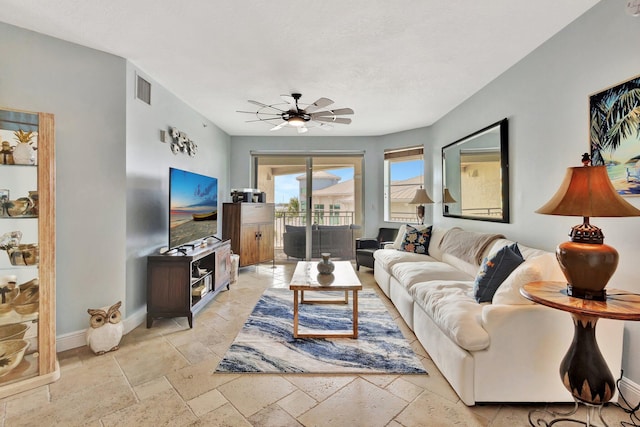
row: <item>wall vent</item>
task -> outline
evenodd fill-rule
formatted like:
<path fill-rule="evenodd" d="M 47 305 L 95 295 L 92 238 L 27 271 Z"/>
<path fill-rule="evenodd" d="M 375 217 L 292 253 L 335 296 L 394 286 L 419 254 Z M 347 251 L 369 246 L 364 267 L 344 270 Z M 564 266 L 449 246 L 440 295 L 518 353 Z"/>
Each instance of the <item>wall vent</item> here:
<path fill-rule="evenodd" d="M 150 105 L 151 105 L 151 84 L 143 78 L 139 76 L 137 76 L 136 90 L 136 94 L 137 98 Z"/>

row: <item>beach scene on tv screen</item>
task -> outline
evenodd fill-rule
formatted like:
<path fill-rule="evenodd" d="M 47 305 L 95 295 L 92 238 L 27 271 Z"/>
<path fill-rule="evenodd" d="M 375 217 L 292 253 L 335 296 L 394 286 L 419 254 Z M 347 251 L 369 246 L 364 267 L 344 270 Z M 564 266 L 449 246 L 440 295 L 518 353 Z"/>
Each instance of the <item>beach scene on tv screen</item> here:
<path fill-rule="evenodd" d="M 170 190 L 170 243 L 171 248 L 216 234 L 217 230 L 217 216 L 218 212 L 217 193 L 217 179 L 181 170 L 171 169 Z"/>

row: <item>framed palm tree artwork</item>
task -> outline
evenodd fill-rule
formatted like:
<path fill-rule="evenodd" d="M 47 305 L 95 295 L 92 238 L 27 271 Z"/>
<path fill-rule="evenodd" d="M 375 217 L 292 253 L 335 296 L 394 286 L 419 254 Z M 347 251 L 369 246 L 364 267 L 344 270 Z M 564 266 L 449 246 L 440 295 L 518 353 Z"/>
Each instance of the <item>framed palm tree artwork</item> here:
<path fill-rule="evenodd" d="M 590 132 L 591 160 L 593 165 L 606 165 L 608 174 L 616 191 L 622 196 L 640 196 L 640 75 L 589 96 Z"/>

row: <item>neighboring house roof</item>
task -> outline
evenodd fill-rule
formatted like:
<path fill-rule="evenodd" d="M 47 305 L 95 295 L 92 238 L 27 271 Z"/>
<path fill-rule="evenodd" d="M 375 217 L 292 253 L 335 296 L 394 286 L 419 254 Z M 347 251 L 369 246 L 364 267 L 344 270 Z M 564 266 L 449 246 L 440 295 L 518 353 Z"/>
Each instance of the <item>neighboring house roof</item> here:
<path fill-rule="evenodd" d="M 418 176 L 404 180 L 393 181 L 391 189 L 391 197 L 399 202 L 407 202 L 407 203 L 413 199 L 417 190 L 423 185 L 423 176 Z M 354 190 L 353 183 L 353 178 L 322 189 L 316 190 L 313 191 L 314 196 L 347 196 L 352 195 Z"/>
<path fill-rule="evenodd" d="M 350 179 L 318 190 L 314 190 L 313 195 L 316 196 L 337 196 L 352 195 L 354 191 L 353 179 Z"/>
<path fill-rule="evenodd" d="M 413 199 L 417 190 L 424 184 L 422 175 L 415 177 L 404 180 L 392 181 L 391 194 L 391 198 L 397 201 L 406 201 L 407 203 Z"/>
<path fill-rule="evenodd" d="M 313 172 L 312 177 L 312 179 L 331 179 L 338 180 L 342 179 L 338 176 L 324 171 L 316 171 L 318 172 Z M 306 180 L 306 174 L 302 174 L 298 176 L 297 175 L 296 180 L 301 181 Z"/>

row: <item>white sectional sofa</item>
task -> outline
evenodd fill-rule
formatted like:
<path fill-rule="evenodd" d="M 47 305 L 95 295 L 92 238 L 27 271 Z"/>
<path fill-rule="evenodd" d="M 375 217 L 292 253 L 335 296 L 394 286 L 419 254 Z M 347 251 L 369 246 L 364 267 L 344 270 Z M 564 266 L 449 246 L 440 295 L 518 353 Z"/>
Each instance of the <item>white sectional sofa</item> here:
<path fill-rule="evenodd" d="M 490 303 L 478 303 L 474 297 L 473 284 L 483 259 L 504 246 L 515 242 L 495 236 L 485 240 L 486 247 L 467 247 L 469 253 L 477 252 L 472 259 L 460 259 L 460 249 L 477 243 L 481 235 L 459 229 L 444 229 L 433 226 L 427 255 L 400 250 L 406 228 L 402 226 L 394 243 L 374 253 L 375 262 L 374 275 L 379 287 L 390 299 L 436 365 L 465 404 L 473 405 L 477 402 L 572 402 L 571 394 L 563 387 L 559 374 L 559 366 L 573 338 L 573 324 L 570 314 L 530 302 L 519 294 L 519 289 L 525 283 L 541 280 L 565 281 L 553 253 L 518 245 L 525 261 L 516 268 L 500 286 Z M 614 376 L 620 374 L 624 322 L 603 319 L 598 322 L 597 337 L 600 348 Z M 448 230 L 452 230 L 445 240 L 450 248 L 452 239 L 456 239 L 459 247 L 454 250 L 443 248 L 440 244 Z"/>

